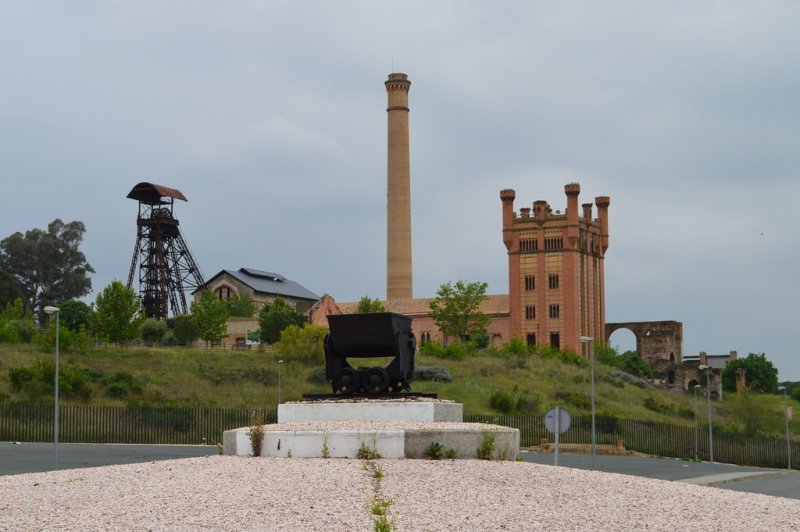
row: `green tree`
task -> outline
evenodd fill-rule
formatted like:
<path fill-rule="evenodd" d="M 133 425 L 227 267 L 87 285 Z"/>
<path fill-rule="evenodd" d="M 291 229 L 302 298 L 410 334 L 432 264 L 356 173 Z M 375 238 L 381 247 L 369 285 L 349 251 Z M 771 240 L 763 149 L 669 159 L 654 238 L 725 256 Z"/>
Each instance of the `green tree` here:
<path fill-rule="evenodd" d="M 78 332 L 82 327 L 85 329 L 89 328 L 90 322 L 92 315 L 92 310 L 90 306 L 81 301 L 75 300 L 71 300 L 59 304 L 60 312 L 60 324 L 65 327 L 74 332 Z"/>
<path fill-rule="evenodd" d="M 368 295 L 364 295 L 359 301 L 355 313 L 359 314 L 372 313 L 377 313 L 386 312 L 385 308 L 379 299 L 370 299 Z"/>
<path fill-rule="evenodd" d="M 6 305 L 0 314 L 0 341 L 9 343 L 30 342 L 38 336 L 39 327 L 31 312 L 24 307 L 22 298 L 19 298 L 13 302 Z"/>
<path fill-rule="evenodd" d="M 0 308 L 3 308 L 18 299 L 24 299 L 25 295 L 21 284 L 18 279 L 9 273 L 3 270 L 0 270 Z"/>
<path fill-rule="evenodd" d="M 200 302 L 191 303 L 191 312 L 198 331 L 199 337 L 209 343 L 219 341 L 227 335 L 227 320 L 229 316 L 227 301 L 219 299 L 210 291 L 203 291 L 200 295 Z"/>
<path fill-rule="evenodd" d="M 128 288 L 118 280 L 113 280 L 97 297 L 96 302 L 95 325 L 94 329 L 96 336 L 105 340 L 117 343 L 138 337 L 140 325 L 144 318 L 140 300 L 132 289 Z"/>
<path fill-rule="evenodd" d="M 467 339 L 474 335 L 482 335 L 487 333 L 487 328 L 491 320 L 490 316 L 480 311 L 480 304 L 489 297 L 486 294 L 487 284 L 480 282 L 467 282 L 460 280 L 453 285 L 449 282 L 440 286 L 436 297 L 429 301 L 430 315 L 442 333 L 448 337 Z"/>
<path fill-rule="evenodd" d="M 627 373 L 640 377 L 649 378 L 653 378 L 653 371 L 649 364 L 640 357 L 636 351 L 626 351 L 619 357 L 620 361 L 620 367 Z"/>
<path fill-rule="evenodd" d="M 83 296 L 91 291 L 91 281 L 88 274 L 95 272 L 79 249 L 85 230 L 83 222 L 75 221 L 65 224 L 59 218 L 50 223 L 46 231 L 39 229 L 32 229 L 24 234 L 17 232 L 0 241 L 0 268 L 14 276 L 21 284 L 25 299 L 26 307 L 39 311 L 45 306 Z"/>
<path fill-rule="evenodd" d="M 145 342 L 146 344 L 150 345 L 161 342 L 162 339 L 167 330 L 167 325 L 165 321 L 153 318 L 144 319 L 140 329 L 141 333 L 141 337 Z"/>
<path fill-rule="evenodd" d="M 233 295 L 228 302 L 229 314 L 232 317 L 237 317 L 252 318 L 255 312 L 255 305 L 252 299 L 247 294 L 239 292 Z"/>
<path fill-rule="evenodd" d="M 261 341 L 272 345 L 280 339 L 281 332 L 290 325 L 295 325 L 299 326 L 303 325 L 306 321 L 305 315 L 298 313 L 293 307 L 288 304 L 280 297 L 276 297 L 272 303 L 265 303 L 259 314 L 259 324 L 261 332 Z"/>
<path fill-rule="evenodd" d="M 749 353 L 747 357 L 728 362 L 722 373 L 722 381 L 724 390 L 729 391 L 736 391 L 736 376 L 738 368 L 743 368 L 746 370 L 745 381 L 747 387 L 753 391 L 769 393 L 776 393 L 778 385 L 778 371 L 766 357 L 764 353 L 760 354 Z"/>
<path fill-rule="evenodd" d="M 183 315 L 175 316 L 173 320 L 173 327 L 172 331 L 177 343 L 184 346 L 192 344 L 199 336 L 199 332 L 196 322 L 191 314 L 187 314 Z"/>
<path fill-rule="evenodd" d="M 296 357 L 309 364 L 324 364 L 324 348 L 323 344 L 325 336 L 329 332 L 327 328 L 311 324 L 305 324 L 301 326 L 293 324 L 286 327 L 280 334 L 280 339 L 275 345 L 276 350 L 280 353 L 284 355 Z"/>

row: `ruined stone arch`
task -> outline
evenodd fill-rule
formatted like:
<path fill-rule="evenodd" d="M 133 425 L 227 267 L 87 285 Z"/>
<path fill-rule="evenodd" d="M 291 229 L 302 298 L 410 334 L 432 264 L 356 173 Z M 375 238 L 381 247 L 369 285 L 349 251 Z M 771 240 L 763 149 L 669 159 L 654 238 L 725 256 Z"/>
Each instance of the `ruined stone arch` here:
<path fill-rule="evenodd" d="M 673 365 L 682 363 L 682 346 L 683 340 L 682 323 L 675 321 L 649 321 L 647 322 L 629 322 L 607 323 L 605 327 L 605 339 L 606 343 L 614 332 L 620 329 L 627 329 L 634 333 L 636 340 L 636 352 L 653 367 L 660 361 L 666 361 Z"/>

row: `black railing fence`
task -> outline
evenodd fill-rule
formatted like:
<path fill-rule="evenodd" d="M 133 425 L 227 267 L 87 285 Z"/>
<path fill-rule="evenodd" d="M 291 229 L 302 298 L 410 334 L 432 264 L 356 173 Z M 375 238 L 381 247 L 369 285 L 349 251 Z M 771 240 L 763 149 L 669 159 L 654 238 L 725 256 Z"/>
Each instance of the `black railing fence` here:
<path fill-rule="evenodd" d="M 693 459 L 695 455 L 695 428 L 691 426 L 682 426 L 663 423 L 619 419 L 605 416 L 596 416 L 596 443 L 602 445 L 616 445 L 621 439 L 626 449 L 652 455 L 685 459 Z M 787 447 L 785 438 L 765 436 L 752 436 L 713 429 L 714 460 L 718 462 L 765 467 L 782 468 L 787 467 Z M 499 415 L 464 415 L 464 421 L 488 423 L 520 428 L 520 447 L 538 446 L 543 438 L 554 442 L 554 435 L 547 430 L 544 424 L 544 416 Z M 591 444 L 591 416 L 573 416 L 570 428 L 560 438 L 560 442 L 568 444 Z M 700 426 L 697 435 L 697 457 L 701 460 L 709 460 L 709 440 L 708 427 Z M 800 444 L 794 440 L 791 444 L 792 468 L 800 468 Z"/>
<path fill-rule="evenodd" d="M 59 407 L 59 441 L 70 443 L 206 444 L 221 443 L 223 430 L 251 425 L 255 419 L 262 419 L 267 423 L 275 423 L 277 418 L 276 410 L 255 409 L 136 407 L 85 406 L 72 405 Z M 41 442 L 53 441 L 54 410 L 52 406 L 20 404 L 0 404 L 0 441 Z"/>
<path fill-rule="evenodd" d="M 221 408 L 124 407 L 65 405 L 59 408 L 59 441 L 67 443 L 202 444 L 221 443 L 223 430 L 249 426 L 258 418 L 273 424 L 277 421 L 277 411 L 272 409 Z M 695 458 L 695 427 L 597 416 L 596 421 L 596 442 L 602 445 L 615 445 L 622 440 L 626 449 L 659 456 L 689 459 Z M 778 437 L 750 436 L 714 430 L 714 461 L 744 465 L 780 468 L 787 467 L 787 440 Z M 0 441 L 53 442 L 53 406 L 10 403 L 0 404 Z M 553 441 L 553 435 L 545 428 L 543 415 L 465 414 L 464 421 L 496 424 L 520 429 L 520 446 L 525 447 L 537 446 L 544 438 Z M 566 444 L 587 444 L 591 442 L 591 416 L 573 416 L 570 428 L 561 436 L 560 441 Z M 707 427 L 699 427 L 697 441 L 697 457 L 702 460 L 709 460 Z M 792 465 L 800 468 L 800 443 L 792 442 Z"/>

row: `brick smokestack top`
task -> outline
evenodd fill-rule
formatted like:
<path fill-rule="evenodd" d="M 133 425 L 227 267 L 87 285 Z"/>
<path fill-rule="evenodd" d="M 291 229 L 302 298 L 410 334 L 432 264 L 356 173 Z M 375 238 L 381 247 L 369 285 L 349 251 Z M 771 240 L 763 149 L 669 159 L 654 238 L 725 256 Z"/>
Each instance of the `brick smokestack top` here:
<path fill-rule="evenodd" d="M 387 218 L 387 300 L 412 298 L 412 257 L 411 234 L 410 177 L 409 131 L 408 122 L 408 93 L 411 84 L 406 74 L 398 73 L 390 73 L 385 84 L 388 95 L 387 113 L 388 117 Z"/>

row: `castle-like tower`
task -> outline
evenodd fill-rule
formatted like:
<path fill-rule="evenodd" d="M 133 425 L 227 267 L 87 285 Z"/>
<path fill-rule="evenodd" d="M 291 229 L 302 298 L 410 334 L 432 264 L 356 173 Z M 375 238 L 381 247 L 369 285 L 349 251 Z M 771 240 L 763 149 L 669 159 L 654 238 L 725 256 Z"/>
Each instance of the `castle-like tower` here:
<path fill-rule="evenodd" d="M 599 219 L 592 219 L 592 203 L 582 203 L 582 215 L 579 214 L 578 199 L 581 185 L 573 183 L 565 186 L 567 205 L 565 214 L 554 213 L 546 201 L 535 201 L 532 208 L 521 208 L 518 215 L 514 210 L 515 190 L 507 189 L 500 191 L 503 216 L 503 239 L 508 251 L 509 263 L 509 306 L 510 334 L 521 338 L 531 345 L 542 344 L 565 348 L 588 355 L 587 349 L 579 340 L 579 336 L 589 336 L 601 341 L 605 340 L 604 275 L 604 256 L 608 246 L 608 209 L 611 198 L 604 196 L 595 198 Z"/>
<path fill-rule="evenodd" d="M 387 226 L 387 300 L 412 298 L 412 258 L 411 233 L 410 176 L 409 130 L 408 125 L 408 94 L 411 84 L 406 74 L 392 72 L 385 83 L 388 96 L 387 113 L 388 117 Z"/>

